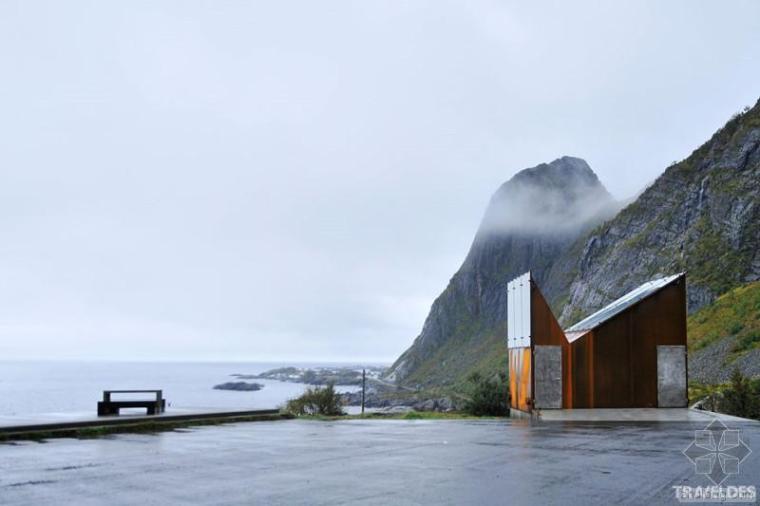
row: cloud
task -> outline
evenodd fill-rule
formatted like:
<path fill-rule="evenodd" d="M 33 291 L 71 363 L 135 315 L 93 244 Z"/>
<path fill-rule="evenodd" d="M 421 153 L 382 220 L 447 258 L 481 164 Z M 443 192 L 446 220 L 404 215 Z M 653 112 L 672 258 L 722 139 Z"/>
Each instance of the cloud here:
<path fill-rule="evenodd" d="M 480 229 L 480 233 L 497 234 L 565 234 L 573 236 L 580 230 L 601 219 L 612 217 L 618 206 L 584 160 L 565 157 L 555 161 L 522 171 L 501 187 L 491 199 Z"/>
<path fill-rule="evenodd" d="M 754 102 L 759 74 L 755 3 L 692 9 L 690 4 L 601 7 L 595 3 L 543 7 L 514 2 L 442 2 L 335 4 L 166 2 L 133 4 L 74 2 L 5 2 L 0 5 L 0 281 L 0 352 L 5 357 L 141 358 L 151 349 L 163 358 L 330 359 L 394 359 L 418 333 L 429 306 L 465 256 L 490 194 L 520 169 L 574 152 L 586 158 L 615 197 L 631 195 L 675 159 L 684 157 L 741 106 Z M 544 203 L 542 227 L 557 223 L 562 201 Z M 508 203 L 524 210 L 526 193 Z"/>

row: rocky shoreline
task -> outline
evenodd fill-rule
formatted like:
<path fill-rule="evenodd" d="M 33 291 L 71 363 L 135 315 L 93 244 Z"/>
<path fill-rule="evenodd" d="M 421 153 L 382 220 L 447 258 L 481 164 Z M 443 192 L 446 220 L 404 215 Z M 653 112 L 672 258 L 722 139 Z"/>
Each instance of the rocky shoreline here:
<path fill-rule="evenodd" d="M 389 412 L 416 411 L 429 411 L 450 412 L 461 408 L 451 396 L 428 395 L 423 391 L 416 391 L 409 388 L 401 387 L 381 379 L 387 368 L 374 366 L 357 366 L 355 367 L 326 367 L 312 368 L 284 367 L 268 370 L 258 374 L 238 373 L 230 374 L 236 381 L 213 387 L 218 389 L 235 390 L 256 390 L 245 385 L 258 385 L 254 383 L 247 383 L 241 380 L 253 380 L 258 379 L 280 381 L 317 386 L 333 385 L 358 387 L 362 385 L 362 369 L 366 371 L 365 407 L 370 409 Z M 361 390 L 340 393 L 345 406 L 361 406 Z"/>
<path fill-rule="evenodd" d="M 456 402 L 452 398 L 447 396 L 430 398 L 430 397 L 411 395 L 413 396 L 395 396 L 391 393 L 381 394 L 375 391 L 368 391 L 365 397 L 365 408 L 379 409 L 385 411 L 403 411 L 407 410 L 449 412 L 458 410 Z M 342 394 L 345 404 L 349 406 L 361 406 L 361 391 Z"/>
<path fill-rule="evenodd" d="M 284 367 L 268 370 L 259 374 L 247 374 L 237 373 L 230 375 L 238 379 L 264 379 L 306 384 L 318 386 L 331 384 L 345 386 L 360 386 L 362 382 L 362 370 L 366 371 L 366 382 L 377 381 L 385 371 L 386 367 L 368 366 L 358 366 L 356 367 L 326 367 L 312 368 Z"/>

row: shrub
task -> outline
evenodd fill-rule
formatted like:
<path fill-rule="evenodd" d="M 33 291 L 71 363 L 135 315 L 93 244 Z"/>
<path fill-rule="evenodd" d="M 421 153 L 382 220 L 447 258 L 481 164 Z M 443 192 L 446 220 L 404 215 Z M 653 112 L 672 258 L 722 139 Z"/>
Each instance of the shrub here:
<path fill-rule="evenodd" d="M 324 387 L 317 387 L 309 388 L 300 396 L 287 402 L 285 409 L 288 412 L 298 416 L 307 415 L 337 416 L 345 414 L 342 409 L 343 401 L 340 395 L 335 390 L 333 385 L 330 384 Z"/>
<path fill-rule="evenodd" d="M 741 417 L 748 418 L 760 419 L 760 381 L 750 381 L 738 368 L 733 371 L 730 382 L 730 386 L 723 393 L 723 398 L 720 404 L 721 411 L 728 414 Z"/>
<path fill-rule="evenodd" d="M 754 347 L 756 343 L 760 342 L 760 331 L 752 331 L 740 337 L 737 337 L 732 349 L 733 352 L 738 353 L 748 350 Z"/>
<path fill-rule="evenodd" d="M 508 404 L 509 394 L 508 382 L 506 373 L 502 372 L 490 378 L 487 378 L 476 372 L 468 376 L 469 398 L 465 404 L 464 408 L 467 413 L 477 416 L 505 416 L 509 414 L 509 408 Z"/>

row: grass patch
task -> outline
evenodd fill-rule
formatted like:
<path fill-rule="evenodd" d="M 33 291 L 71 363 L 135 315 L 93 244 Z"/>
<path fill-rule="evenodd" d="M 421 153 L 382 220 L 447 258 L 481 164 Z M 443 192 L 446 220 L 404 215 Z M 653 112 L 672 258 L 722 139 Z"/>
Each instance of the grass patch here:
<path fill-rule="evenodd" d="M 218 425 L 242 422 L 268 421 L 294 418 L 289 414 L 273 414 L 271 415 L 254 415 L 234 417 L 204 418 L 185 420 L 150 420 L 114 425 L 91 426 L 83 427 L 0 434 L 0 443 L 24 440 L 43 442 L 48 439 L 59 438 L 93 439 L 115 434 L 129 433 L 138 434 L 152 434 L 186 428 L 209 425 Z"/>
<path fill-rule="evenodd" d="M 411 411 L 403 413 L 369 412 L 363 415 L 359 414 L 339 416 L 321 416 L 317 415 L 311 416 L 301 416 L 297 419 L 317 421 L 335 421 L 358 420 L 450 420 L 473 419 L 502 419 L 505 417 L 483 416 L 476 416 L 463 412 L 443 412 L 421 411 Z"/>

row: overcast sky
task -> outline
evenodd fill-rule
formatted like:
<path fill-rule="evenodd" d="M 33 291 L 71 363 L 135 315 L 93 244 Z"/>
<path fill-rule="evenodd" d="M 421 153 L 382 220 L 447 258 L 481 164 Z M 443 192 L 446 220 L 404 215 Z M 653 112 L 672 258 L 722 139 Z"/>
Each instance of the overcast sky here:
<path fill-rule="evenodd" d="M 56 1 L 0 1 L 0 358 L 66 358 L 392 361 L 419 332 L 430 305 L 462 262 L 491 193 L 520 169 L 568 154 L 585 158 L 616 198 L 630 197 L 658 175 L 672 161 L 684 158 L 733 114 L 760 97 L 760 2 L 555 2 L 408 2 Z"/>

